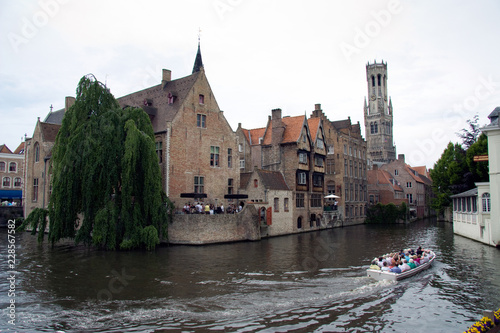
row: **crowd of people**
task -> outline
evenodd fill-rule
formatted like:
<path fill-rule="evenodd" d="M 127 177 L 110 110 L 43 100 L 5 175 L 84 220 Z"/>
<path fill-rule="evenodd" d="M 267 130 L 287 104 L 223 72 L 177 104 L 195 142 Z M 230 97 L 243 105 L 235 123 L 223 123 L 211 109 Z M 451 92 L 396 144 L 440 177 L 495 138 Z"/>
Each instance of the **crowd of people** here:
<path fill-rule="evenodd" d="M 419 246 L 416 250 L 410 249 L 401 250 L 398 252 L 391 253 L 374 259 L 371 264 L 370 269 L 379 270 L 389 272 L 398 273 L 402 273 L 408 271 L 428 262 L 432 259 L 434 255 L 432 251 L 423 249 Z"/>
<path fill-rule="evenodd" d="M 226 208 L 223 204 L 217 205 L 200 202 L 193 203 L 187 202 L 183 207 L 182 213 L 187 214 L 211 214 L 209 215 L 217 214 L 231 214 L 240 212 L 243 208 L 241 203 L 239 206 L 233 204 L 229 204 Z"/>

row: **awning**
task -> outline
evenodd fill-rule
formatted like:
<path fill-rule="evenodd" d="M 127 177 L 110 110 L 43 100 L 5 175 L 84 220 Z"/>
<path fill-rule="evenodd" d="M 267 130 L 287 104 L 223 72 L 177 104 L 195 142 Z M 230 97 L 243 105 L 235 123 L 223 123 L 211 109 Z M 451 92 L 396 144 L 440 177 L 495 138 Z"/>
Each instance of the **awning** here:
<path fill-rule="evenodd" d="M 246 194 L 228 194 L 224 195 L 224 198 L 227 199 L 239 199 L 248 198 L 248 195 Z"/>
<path fill-rule="evenodd" d="M 181 193 L 180 196 L 182 198 L 206 198 L 207 196 L 207 194 L 205 193 Z"/>
<path fill-rule="evenodd" d="M 22 199 L 22 190 L 0 190 L 0 199 Z"/>

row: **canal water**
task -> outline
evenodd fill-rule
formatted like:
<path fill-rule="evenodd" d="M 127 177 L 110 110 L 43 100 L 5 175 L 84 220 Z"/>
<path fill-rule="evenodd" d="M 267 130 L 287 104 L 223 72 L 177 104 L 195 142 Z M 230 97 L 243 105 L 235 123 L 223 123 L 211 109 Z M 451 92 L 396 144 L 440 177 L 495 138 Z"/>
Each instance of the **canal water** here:
<path fill-rule="evenodd" d="M 65 243 L 54 246 L 38 245 L 34 237 L 26 233 L 16 235 L 16 252 L 15 297 L 9 297 L 9 269 L 7 261 L 7 234 L 5 229 L 1 230 L 0 295 L 0 331 L 11 329 L 21 332 L 335 332 L 462 332 L 481 317 L 483 309 L 498 309 L 500 305 L 500 250 L 454 235 L 451 224 L 427 220 L 406 225 L 363 225 L 273 238 L 260 241 L 204 246 L 164 246 L 153 252 L 105 252 Z M 438 256 L 432 268 L 411 278 L 398 282 L 378 282 L 367 277 L 365 270 L 373 257 L 393 250 L 420 245 L 434 250 Z M 15 299 L 15 327 L 10 323 L 8 306 L 11 299 Z"/>

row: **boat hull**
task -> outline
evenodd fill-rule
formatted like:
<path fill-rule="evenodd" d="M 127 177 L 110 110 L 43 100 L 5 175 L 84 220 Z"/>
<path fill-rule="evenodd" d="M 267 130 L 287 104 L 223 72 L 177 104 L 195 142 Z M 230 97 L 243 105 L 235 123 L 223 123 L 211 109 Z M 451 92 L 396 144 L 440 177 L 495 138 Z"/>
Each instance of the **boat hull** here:
<path fill-rule="evenodd" d="M 379 270 L 367 269 L 367 274 L 368 276 L 377 280 L 386 280 L 397 281 L 405 279 L 415 275 L 426 269 L 430 268 L 432 264 L 436 257 L 432 251 L 433 256 L 430 261 L 408 271 L 402 272 L 404 273 L 399 273 L 387 272 Z"/>

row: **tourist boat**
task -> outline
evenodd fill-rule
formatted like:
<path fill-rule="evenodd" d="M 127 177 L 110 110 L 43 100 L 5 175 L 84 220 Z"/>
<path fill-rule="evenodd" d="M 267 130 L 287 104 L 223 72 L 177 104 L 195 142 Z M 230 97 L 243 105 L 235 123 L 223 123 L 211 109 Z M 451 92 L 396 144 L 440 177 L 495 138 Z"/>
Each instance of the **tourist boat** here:
<path fill-rule="evenodd" d="M 367 275 L 377 280 L 387 280 L 398 281 L 415 275 L 424 270 L 428 269 L 432 264 L 436 257 L 435 253 L 431 250 L 432 258 L 426 263 L 422 264 L 417 267 L 405 272 L 401 273 L 396 273 L 378 270 L 371 269 L 367 269 Z"/>

